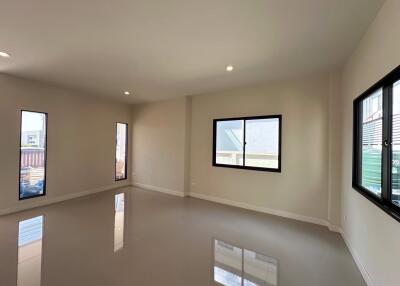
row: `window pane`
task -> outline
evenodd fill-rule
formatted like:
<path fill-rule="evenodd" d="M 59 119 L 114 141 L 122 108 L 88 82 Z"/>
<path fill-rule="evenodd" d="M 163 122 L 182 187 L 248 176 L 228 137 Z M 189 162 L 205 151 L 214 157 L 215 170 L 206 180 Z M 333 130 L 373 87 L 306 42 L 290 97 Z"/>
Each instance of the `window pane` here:
<path fill-rule="evenodd" d="M 45 176 L 46 146 L 46 124 L 47 116 L 43 113 L 22 111 L 21 122 L 20 163 L 20 198 L 23 199 L 43 195 L 45 187 Z"/>
<path fill-rule="evenodd" d="M 246 120 L 246 137 L 245 160 L 245 166 L 269 168 L 277 169 L 279 160 L 279 118 L 272 118 L 270 119 L 262 119 Z"/>
<path fill-rule="evenodd" d="M 126 158 L 127 160 L 127 149 L 126 151 L 127 143 L 127 124 L 121 123 L 117 123 L 116 147 L 116 180 L 120 180 L 128 178 L 127 177 L 126 170 L 127 164 Z"/>
<path fill-rule="evenodd" d="M 217 121 L 216 148 L 216 164 L 238 165 L 243 166 L 243 144 L 244 120 L 232 120 L 230 121 Z"/>
<path fill-rule="evenodd" d="M 400 80 L 393 85 L 393 107 L 392 130 L 392 202 L 398 206 L 400 206 Z"/>
<path fill-rule="evenodd" d="M 376 195 L 381 197 L 382 184 L 381 180 L 382 176 L 381 172 L 382 168 L 382 131 L 383 119 L 382 98 L 383 100 L 382 90 L 379 90 L 362 101 L 362 145 L 361 168 L 361 185 Z"/>

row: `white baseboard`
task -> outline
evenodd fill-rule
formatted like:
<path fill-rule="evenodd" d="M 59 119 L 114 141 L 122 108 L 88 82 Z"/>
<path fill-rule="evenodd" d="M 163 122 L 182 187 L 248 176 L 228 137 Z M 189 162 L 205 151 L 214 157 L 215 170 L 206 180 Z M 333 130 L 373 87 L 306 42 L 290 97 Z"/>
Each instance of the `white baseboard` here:
<path fill-rule="evenodd" d="M 155 191 L 167 194 L 181 197 L 185 197 L 186 195 L 182 192 L 172 190 L 160 187 L 149 185 L 135 182 L 131 184 L 134 186 L 145 190 Z"/>
<path fill-rule="evenodd" d="M 340 226 L 330 225 L 329 224 L 328 228 L 332 231 L 340 233 L 344 241 L 358 268 L 364 279 L 364 280 L 368 286 L 375 286 L 375 285 L 371 277 L 365 267 L 362 263 L 360 258 L 355 249 L 347 238 L 346 235 L 343 230 Z"/>
<path fill-rule="evenodd" d="M 62 196 L 52 198 L 44 197 L 36 198 L 39 200 L 28 200 L 20 201 L 18 205 L 9 208 L 1 209 L 0 212 L 0 216 L 18 212 L 27 210 L 56 203 L 84 196 L 101 192 L 119 188 L 124 187 L 131 185 L 129 181 L 123 183 L 110 185 L 88 190 L 82 192 L 70 194 Z"/>
<path fill-rule="evenodd" d="M 347 238 L 345 232 L 342 230 L 341 229 L 341 234 L 344 241 L 355 262 L 363 277 L 365 281 L 368 286 L 375 286 L 375 284 L 372 279 L 362 262 L 357 252 L 350 242 Z"/>
<path fill-rule="evenodd" d="M 279 216 L 283 217 L 297 220 L 316 224 L 328 227 L 330 231 L 339 233 L 342 237 L 354 260 L 362 275 L 368 286 L 375 286 L 370 276 L 366 270 L 354 248 L 351 245 L 345 235 L 341 227 L 336 225 L 331 224 L 327 221 L 322 219 L 300 215 L 284 211 L 266 208 L 229 200 L 207 195 L 196 193 L 191 192 L 188 196 L 192 197 L 214 202 L 246 209 L 260 212 Z"/>
<path fill-rule="evenodd" d="M 335 225 L 328 223 L 328 227 L 330 231 L 340 233 L 338 234 L 342 234 L 342 230 L 340 226 Z"/>
<path fill-rule="evenodd" d="M 355 262 L 368 286 L 375 286 L 371 277 L 362 263 L 356 251 L 352 246 L 340 226 L 332 225 L 327 221 L 322 219 L 306 216 L 284 211 L 261 207 L 239 202 L 216 197 L 192 192 L 188 196 L 196 198 L 223 204 L 250 210 L 302 221 L 328 227 L 330 231 L 340 233 Z M 21 204 L 10 208 L 0 209 L 0 216 L 27 210 L 60 202 L 93 194 L 101 192 L 120 188 L 132 185 L 133 186 L 146 190 L 155 191 L 167 194 L 182 197 L 186 197 L 185 193 L 180 192 L 160 187 L 139 183 L 132 183 L 128 181 L 122 184 L 105 186 L 73 194 L 71 194 L 54 198 L 44 198 L 39 201 L 34 201 L 30 202 L 26 201 L 21 201 Z"/>
<path fill-rule="evenodd" d="M 285 211 L 256 206 L 249 204 L 244 203 L 225 199 L 207 195 L 192 192 L 188 195 L 191 197 L 197 198 L 205 200 L 223 204 L 237 207 L 241 208 L 255 211 L 269 214 L 283 217 L 311 223 L 328 227 L 328 223 L 326 220 L 297 214 Z"/>

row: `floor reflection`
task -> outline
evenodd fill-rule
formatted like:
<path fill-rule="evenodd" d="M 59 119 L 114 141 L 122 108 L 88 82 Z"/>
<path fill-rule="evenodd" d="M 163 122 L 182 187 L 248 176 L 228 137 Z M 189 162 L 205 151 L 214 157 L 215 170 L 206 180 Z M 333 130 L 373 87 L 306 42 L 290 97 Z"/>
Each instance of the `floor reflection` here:
<path fill-rule="evenodd" d="M 134 285 L 193 286 L 230 285 L 329 286 L 356 286 L 366 285 L 340 236 L 321 227 L 265 215 L 240 210 L 190 198 L 186 199 L 138 190 L 130 187 L 110 192 L 105 192 L 6 216 L 0 216 L 0 286 L 130 286 Z"/>
<path fill-rule="evenodd" d="M 115 207 L 114 228 L 114 252 L 118 252 L 117 251 L 122 249 L 124 245 L 124 233 L 125 201 L 125 193 L 115 194 Z"/>
<path fill-rule="evenodd" d="M 213 268 L 214 274 L 214 281 L 222 285 L 229 286 L 274 286 L 278 285 L 278 263 L 276 259 L 245 249 L 235 246 L 220 240 L 214 240 L 214 264 Z"/>
<path fill-rule="evenodd" d="M 42 254 L 43 223 L 43 216 L 38 216 L 33 218 L 19 222 L 18 251 L 17 286 L 39 286 L 41 282 Z"/>

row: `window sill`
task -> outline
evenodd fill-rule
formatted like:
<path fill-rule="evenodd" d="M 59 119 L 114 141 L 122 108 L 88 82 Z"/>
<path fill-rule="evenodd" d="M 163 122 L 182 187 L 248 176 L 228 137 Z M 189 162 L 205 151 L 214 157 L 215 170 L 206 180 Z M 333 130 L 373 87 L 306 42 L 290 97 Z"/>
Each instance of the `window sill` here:
<path fill-rule="evenodd" d="M 42 197 L 46 195 L 46 194 L 45 190 L 43 194 L 40 194 L 27 197 L 19 197 L 19 201 L 21 201 L 35 198 Z"/>
<path fill-rule="evenodd" d="M 213 163 L 213 167 L 220 167 L 238 169 L 251 170 L 268 172 L 281 173 L 281 168 L 269 168 L 257 167 L 245 166 L 233 165 L 223 164 Z"/>
<path fill-rule="evenodd" d="M 399 208 L 394 205 L 387 203 L 378 197 L 374 195 L 364 188 L 354 183 L 353 184 L 353 189 L 366 198 L 390 216 L 399 222 L 400 222 L 400 208 Z"/>

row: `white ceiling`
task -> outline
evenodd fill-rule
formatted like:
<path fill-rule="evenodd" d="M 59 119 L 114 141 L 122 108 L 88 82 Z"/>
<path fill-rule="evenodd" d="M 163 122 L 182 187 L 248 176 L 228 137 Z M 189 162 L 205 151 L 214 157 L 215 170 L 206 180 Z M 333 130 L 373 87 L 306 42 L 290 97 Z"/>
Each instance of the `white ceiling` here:
<path fill-rule="evenodd" d="M 107 96 L 116 100 L 131 102 L 160 99 L 177 96 L 198 94 L 305 74 L 329 70 L 341 66 L 351 53 L 385 0 L 141 0 L 0 0 L 0 50 L 10 53 L 12 57 L 8 59 L 0 58 L 0 72 L 50 83 L 95 95 Z M 236 68 L 231 74 L 224 71 L 227 64 L 233 64 Z M 130 96 L 123 95 L 123 91 L 128 89 L 134 93 Z"/>

